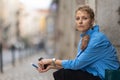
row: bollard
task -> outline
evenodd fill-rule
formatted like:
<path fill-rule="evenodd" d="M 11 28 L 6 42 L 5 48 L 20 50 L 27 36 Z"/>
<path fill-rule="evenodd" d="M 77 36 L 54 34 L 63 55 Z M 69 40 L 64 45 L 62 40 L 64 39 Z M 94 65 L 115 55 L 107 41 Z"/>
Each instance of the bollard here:
<path fill-rule="evenodd" d="M 21 55 L 22 50 L 19 46 L 18 50 L 19 54 L 19 62 L 22 62 L 22 53 Z"/>
<path fill-rule="evenodd" d="M 2 49 L 2 43 L 0 43 L 0 70 L 2 74 L 3 72 L 3 62 Z"/>
<path fill-rule="evenodd" d="M 13 44 L 11 47 L 12 59 L 12 65 L 15 66 L 15 46 Z"/>

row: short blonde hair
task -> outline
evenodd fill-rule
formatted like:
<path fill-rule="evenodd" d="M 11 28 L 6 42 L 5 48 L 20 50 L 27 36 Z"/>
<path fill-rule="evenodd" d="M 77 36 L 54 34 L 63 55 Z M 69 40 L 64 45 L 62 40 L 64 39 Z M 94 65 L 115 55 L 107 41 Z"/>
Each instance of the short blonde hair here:
<path fill-rule="evenodd" d="M 89 6 L 87 5 L 82 5 L 79 7 L 78 8 L 75 13 L 77 13 L 77 11 L 85 11 L 89 14 L 91 19 L 95 19 L 93 18 L 95 17 L 93 9 Z"/>

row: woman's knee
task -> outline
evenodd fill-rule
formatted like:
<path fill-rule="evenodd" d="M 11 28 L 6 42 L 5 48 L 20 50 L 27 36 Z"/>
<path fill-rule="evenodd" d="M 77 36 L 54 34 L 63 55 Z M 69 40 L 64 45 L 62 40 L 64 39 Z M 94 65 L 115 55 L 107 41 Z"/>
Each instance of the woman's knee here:
<path fill-rule="evenodd" d="M 64 80 L 63 77 L 63 73 L 62 69 L 54 72 L 53 71 L 53 76 L 55 80 Z"/>
<path fill-rule="evenodd" d="M 55 72 L 53 72 L 53 78 L 54 76 L 55 80 L 58 75 L 57 71 Z"/>

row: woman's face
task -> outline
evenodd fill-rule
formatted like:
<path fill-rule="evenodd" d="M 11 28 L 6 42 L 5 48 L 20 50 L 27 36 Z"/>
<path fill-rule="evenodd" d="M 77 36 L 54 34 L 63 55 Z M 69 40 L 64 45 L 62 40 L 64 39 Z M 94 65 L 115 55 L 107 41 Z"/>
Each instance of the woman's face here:
<path fill-rule="evenodd" d="M 85 32 L 92 27 L 94 20 L 90 18 L 90 15 L 85 11 L 80 11 L 80 10 L 76 12 L 76 21 L 75 19 L 76 23 L 77 27 L 76 25 L 78 31 L 82 32 L 83 34 Z"/>

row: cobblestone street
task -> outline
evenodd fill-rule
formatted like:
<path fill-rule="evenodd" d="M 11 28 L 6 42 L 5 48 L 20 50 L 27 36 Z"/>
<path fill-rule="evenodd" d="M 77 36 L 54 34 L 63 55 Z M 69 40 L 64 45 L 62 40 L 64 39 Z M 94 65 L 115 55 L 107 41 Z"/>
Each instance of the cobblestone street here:
<path fill-rule="evenodd" d="M 23 59 L 25 60 L 21 63 L 18 62 L 16 66 L 15 67 L 9 66 L 8 65 L 5 69 L 4 67 L 4 73 L 2 73 L 4 74 L 0 73 L 0 80 L 53 80 L 52 74 L 53 70 L 51 70 L 45 73 L 39 73 L 36 69 L 31 66 L 31 62 L 36 63 L 37 63 L 37 60 L 40 56 L 45 57 L 49 57 L 47 56 L 46 56 L 44 52 L 40 52 L 42 53 L 36 54 L 33 56 L 26 59 Z"/>

